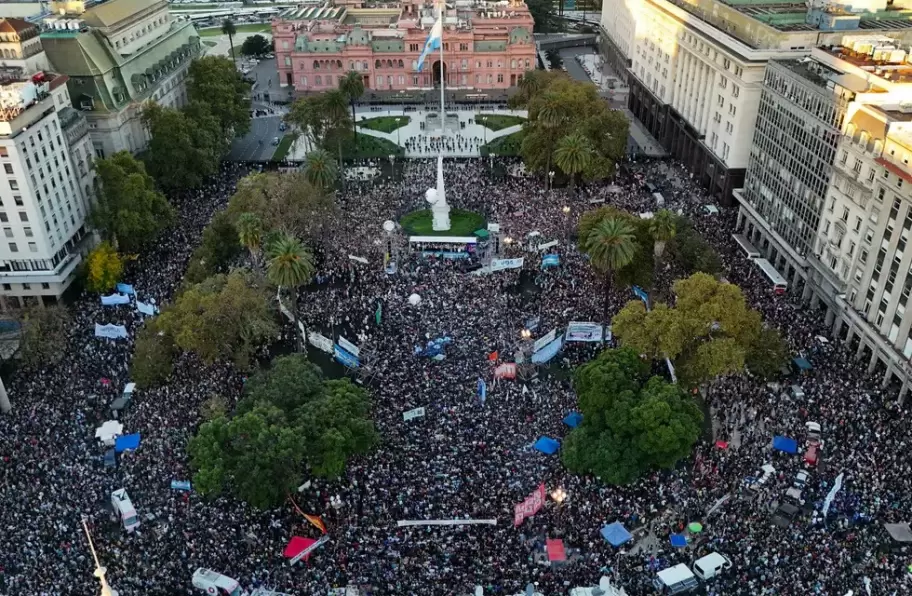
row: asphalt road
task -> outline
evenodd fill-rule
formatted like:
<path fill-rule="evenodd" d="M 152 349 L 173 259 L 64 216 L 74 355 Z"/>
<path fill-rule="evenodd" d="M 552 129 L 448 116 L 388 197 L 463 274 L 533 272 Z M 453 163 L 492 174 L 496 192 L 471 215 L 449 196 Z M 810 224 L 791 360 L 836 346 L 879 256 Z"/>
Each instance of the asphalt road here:
<path fill-rule="evenodd" d="M 229 158 L 233 161 L 267 161 L 271 159 L 277 147 L 272 145 L 272 140 L 276 137 L 280 138 L 285 134 L 279 131 L 279 126 L 282 120 L 282 115 L 272 115 L 252 119 L 250 132 L 244 137 L 233 141 Z"/>

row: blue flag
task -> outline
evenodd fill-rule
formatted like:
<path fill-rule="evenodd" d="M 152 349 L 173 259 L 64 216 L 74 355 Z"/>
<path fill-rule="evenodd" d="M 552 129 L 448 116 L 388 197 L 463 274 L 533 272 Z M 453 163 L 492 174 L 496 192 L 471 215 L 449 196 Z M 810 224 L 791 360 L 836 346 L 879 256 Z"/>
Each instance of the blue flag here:
<path fill-rule="evenodd" d="M 479 377 L 478 379 L 477 386 L 478 397 L 481 405 L 484 405 L 486 400 L 486 393 L 487 389 L 486 387 L 486 383 L 483 379 Z"/>

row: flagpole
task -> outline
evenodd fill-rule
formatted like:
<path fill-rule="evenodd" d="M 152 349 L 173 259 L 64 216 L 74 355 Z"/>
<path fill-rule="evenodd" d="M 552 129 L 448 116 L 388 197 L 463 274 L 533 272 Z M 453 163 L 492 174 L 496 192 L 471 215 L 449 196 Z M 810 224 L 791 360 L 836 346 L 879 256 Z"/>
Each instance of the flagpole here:
<path fill-rule="evenodd" d="M 443 32 L 445 28 L 444 20 L 445 16 L 445 0 L 440 0 L 440 12 L 439 16 L 441 23 L 440 56 L 440 72 L 441 76 L 440 99 L 441 123 L 441 136 L 444 136 L 445 130 L 445 118 L 446 118 L 444 101 L 445 93 L 445 72 L 444 51 Z M 443 150 L 441 145 L 441 155 Z"/>

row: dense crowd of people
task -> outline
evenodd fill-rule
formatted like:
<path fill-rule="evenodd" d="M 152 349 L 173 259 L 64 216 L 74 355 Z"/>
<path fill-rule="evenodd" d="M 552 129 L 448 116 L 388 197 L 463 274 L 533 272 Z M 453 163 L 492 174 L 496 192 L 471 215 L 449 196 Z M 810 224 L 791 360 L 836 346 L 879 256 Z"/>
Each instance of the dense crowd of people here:
<path fill-rule="evenodd" d="M 80 520 L 87 517 L 110 582 L 123 596 L 193 594 L 190 578 L 197 567 L 211 568 L 250 586 L 267 585 L 291 594 L 327 594 L 330 588 L 352 585 L 369 594 L 469 595 L 477 584 L 494 594 L 516 594 L 531 582 L 542 595 L 568 594 L 570 587 L 596 585 L 601 575 L 612 575 L 630 596 L 653 594 L 655 571 L 717 550 L 734 564 L 705 588 L 709 594 L 787 594 L 908 593 L 910 555 L 883 551 L 882 522 L 909 521 L 912 492 L 905 410 L 856 364 L 838 341 L 823 343 L 823 316 L 803 306 L 796 292 L 778 297 L 731 240 L 735 216 L 729 208 L 710 215 L 706 197 L 671 163 L 627 164 L 608 185 L 546 191 L 541 178 L 493 175 L 485 159 L 446 161 L 447 198 L 451 206 L 478 211 L 501 226 L 499 242 L 503 257 L 525 257 L 524 267 L 483 275 L 468 273 L 472 259 L 417 258 L 399 231 L 388 238 L 381 225 L 423 205 L 424 191 L 435 185 L 434 160 L 407 160 L 387 177 L 350 182 L 337 198 L 342 216 L 325 246 L 317 247 L 317 282 L 303 292 L 297 307 L 306 328 L 359 343 L 363 362 L 359 377 L 371 394 L 382 444 L 368 455 L 350 462 L 342 479 L 312 479 L 294 498 L 302 511 L 323 516 L 331 541 L 294 567 L 282 555 L 291 536 L 319 536 L 293 506 L 259 512 L 226 496 L 210 500 L 169 488 L 172 480 L 191 480 L 185 445 L 200 423 L 200 404 L 214 393 L 235 401 L 244 387 L 242 376 L 228 362 L 206 367 L 191 355 L 181 355 L 166 386 L 139 391 L 121 418 L 127 433 L 142 433 L 140 449 L 123 454 L 116 469 L 105 468 L 95 433 L 128 379 L 131 344 L 142 318 L 129 306 L 101 307 L 96 296 L 85 296 L 72 306 L 75 321 L 62 362 L 39 371 L 20 371 L 6 384 L 15 410 L 0 419 L 0 502 L 4 542 L 0 555 L 0 595 L 91 594 L 97 589 Z M 568 370 L 597 354 L 597 343 L 571 343 L 531 380 L 496 380 L 494 366 L 530 349 L 520 332 L 537 318 L 533 339 L 573 321 L 600 321 L 604 288 L 572 241 L 577 218 L 602 203 L 639 213 L 657 208 L 647 183 L 658 187 L 670 208 L 685 214 L 721 254 L 725 278 L 741 286 L 753 306 L 785 334 L 794 353 L 805 356 L 814 368 L 781 384 L 800 383 L 807 397 L 799 404 L 787 392 L 742 375 L 719 379 L 706 389 L 717 435 L 700 442 L 691 461 L 620 488 L 566 472 L 559 459 L 530 449 L 541 435 L 562 438 L 569 429 L 561 420 L 576 407 Z M 244 168 L 228 166 L 208 188 L 177 200 L 178 223 L 153 250 L 141 256 L 125 277 L 141 299 L 166 304 L 180 283 L 189 256 L 213 212 L 225 206 Z M 772 524 L 772 513 L 802 463 L 801 456 L 770 452 L 773 434 L 802 438 L 807 420 L 822 424 L 825 448 L 804 492 L 805 510 L 785 529 Z M 549 502 L 535 515 L 514 528 L 513 509 L 541 483 L 567 494 L 562 503 Z M 130 535 L 110 517 L 110 492 L 126 487 L 143 523 Z M 397 520 L 496 519 L 498 524 L 397 528 Z M 616 520 L 632 530 L 636 540 L 617 549 L 600 537 L 600 528 Z M 769 461 L 778 470 L 760 492 L 746 489 L 743 480 Z M 563 539 L 569 561 L 553 565 L 540 555 L 546 538 Z M 671 548 L 668 537 L 694 521 L 704 526 L 685 549 Z M 95 339 L 94 323 L 125 324 L 128 340 Z M 820 503 L 840 471 L 846 479 L 825 521 L 819 515 Z M 557 239 L 561 265 L 543 269 L 537 245 Z M 415 354 L 429 339 L 449 337 L 442 361 Z M 628 288 L 615 289 L 612 313 L 632 298 Z M 656 284 L 666 288 L 679 271 L 662 269 Z M 405 422 L 403 412 L 423 406 L 426 415 Z M 487 399 L 478 399 L 477 379 L 488 381 Z M 390 247 L 396 273 L 388 274 L 384 254 Z M 329 360 L 309 346 L 315 362 Z"/>

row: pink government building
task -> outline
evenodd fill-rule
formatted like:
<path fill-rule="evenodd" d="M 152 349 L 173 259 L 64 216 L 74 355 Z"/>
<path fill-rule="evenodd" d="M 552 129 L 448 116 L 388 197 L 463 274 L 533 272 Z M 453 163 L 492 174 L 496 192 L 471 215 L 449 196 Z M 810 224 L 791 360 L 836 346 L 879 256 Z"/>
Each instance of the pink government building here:
<path fill-rule="evenodd" d="M 362 74 L 365 88 L 380 92 L 429 90 L 439 85 L 442 70 L 447 89 L 472 90 L 506 89 L 517 84 L 524 72 L 534 69 L 536 64 L 536 48 L 532 32 L 534 23 L 527 7 L 521 0 L 493 2 L 459 0 L 449 3 L 445 18 L 443 38 L 445 63 L 441 69 L 439 50 L 428 57 L 421 72 L 417 71 L 417 61 L 435 20 L 435 5 L 417 0 L 389 3 L 366 0 L 337 0 L 326 4 L 305 4 L 285 10 L 273 21 L 272 28 L 281 86 L 301 94 L 337 88 L 339 79 L 352 70 Z"/>

